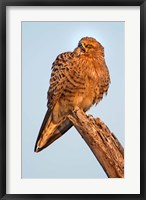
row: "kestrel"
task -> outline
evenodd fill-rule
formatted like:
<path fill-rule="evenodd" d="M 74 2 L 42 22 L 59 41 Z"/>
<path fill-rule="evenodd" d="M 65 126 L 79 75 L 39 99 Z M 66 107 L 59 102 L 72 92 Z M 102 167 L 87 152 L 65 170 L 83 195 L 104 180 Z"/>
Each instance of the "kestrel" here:
<path fill-rule="evenodd" d="M 83 37 L 79 42 L 77 48 L 75 48 L 73 52 L 67 52 L 60 54 L 52 64 L 52 71 L 50 81 L 50 86 L 48 92 L 48 101 L 47 105 L 48 109 L 47 111 L 38 136 L 35 147 L 35 152 L 39 152 L 50 144 L 59 137 L 65 133 L 68 129 L 72 127 L 72 124 L 67 117 L 77 106 L 85 112 L 94 104 L 97 104 L 103 97 L 103 95 L 107 93 L 109 86 L 110 80 L 109 71 L 105 62 L 104 53 L 104 49 L 102 45 L 97 41 L 93 38 L 89 37 Z"/>

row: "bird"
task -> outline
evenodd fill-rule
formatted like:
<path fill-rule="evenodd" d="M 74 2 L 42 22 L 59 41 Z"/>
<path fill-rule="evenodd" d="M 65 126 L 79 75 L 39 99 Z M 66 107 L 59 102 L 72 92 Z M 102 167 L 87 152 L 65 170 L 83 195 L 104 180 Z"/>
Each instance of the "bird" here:
<path fill-rule="evenodd" d="M 47 111 L 40 129 L 35 145 L 34 151 L 39 152 L 45 148 L 70 129 L 73 125 L 68 117 L 74 110 L 77 107 L 85 112 L 90 109 L 91 106 L 95 104 L 96 105 L 100 102 L 103 96 L 107 94 L 110 82 L 110 77 L 108 68 L 105 61 L 104 51 L 104 47 L 95 38 L 91 37 L 84 37 L 79 40 L 77 47 L 71 52 L 70 51 L 59 54 L 55 60 L 52 65 L 52 70 L 50 80 L 50 85 L 47 94 Z"/>

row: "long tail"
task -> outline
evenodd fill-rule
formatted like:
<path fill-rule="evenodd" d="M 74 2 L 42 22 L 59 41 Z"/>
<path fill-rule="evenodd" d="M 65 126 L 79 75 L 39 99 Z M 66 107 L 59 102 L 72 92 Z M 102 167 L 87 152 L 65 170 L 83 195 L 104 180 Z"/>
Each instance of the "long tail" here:
<path fill-rule="evenodd" d="M 52 112 L 50 112 L 49 109 L 46 113 L 45 117 L 43 121 L 42 125 L 37 138 L 34 150 L 35 152 L 39 152 L 43 149 L 45 148 L 61 136 L 68 130 L 72 127 L 72 123 L 67 119 L 60 124 L 54 124 L 52 121 Z"/>

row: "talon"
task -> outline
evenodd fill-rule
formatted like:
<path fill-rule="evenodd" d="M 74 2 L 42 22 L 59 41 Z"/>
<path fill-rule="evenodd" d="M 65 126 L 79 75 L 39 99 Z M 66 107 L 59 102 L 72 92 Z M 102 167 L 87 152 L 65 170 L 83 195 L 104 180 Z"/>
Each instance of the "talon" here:
<path fill-rule="evenodd" d="M 93 118 L 93 115 L 89 114 L 88 113 L 87 118 L 91 119 L 89 118 Z"/>
<path fill-rule="evenodd" d="M 75 105 L 74 112 L 76 112 L 80 109 L 78 108 L 80 107 L 76 106 Z"/>

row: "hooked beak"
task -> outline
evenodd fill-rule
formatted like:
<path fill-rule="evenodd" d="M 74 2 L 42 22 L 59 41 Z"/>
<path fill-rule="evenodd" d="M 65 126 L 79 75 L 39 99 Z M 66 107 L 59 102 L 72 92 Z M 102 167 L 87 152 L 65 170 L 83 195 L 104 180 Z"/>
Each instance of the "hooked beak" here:
<path fill-rule="evenodd" d="M 80 43 L 82 44 L 81 49 L 82 47 L 85 51 L 86 49 L 85 44 L 84 43 Z"/>
<path fill-rule="evenodd" d="M 86 48 L 83 42 L 81 45 L 81 47 L 80 45 L 77 49 L 77 55 L 79 56 L 85 53 L 86 52 Z"/>

